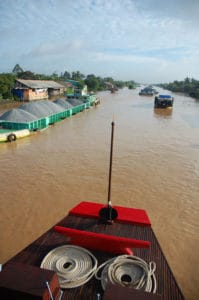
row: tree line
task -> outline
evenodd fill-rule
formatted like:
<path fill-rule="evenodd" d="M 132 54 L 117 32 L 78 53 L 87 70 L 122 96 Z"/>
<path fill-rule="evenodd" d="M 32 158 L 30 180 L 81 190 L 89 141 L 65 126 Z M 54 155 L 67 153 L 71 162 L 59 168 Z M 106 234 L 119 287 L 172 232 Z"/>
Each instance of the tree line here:
<path fill-rule="evenodd" d="M 11 73 L 0 73 L 0 100 L 6 99 L 13 100 L 17 100 L 13 94 L 12 91 L 15 85 L 15 81 L 18 77 L 19 79 L 46 80 L 52 80 L 60 83 L 69 79 L 72 80 L 78 81 L 79 87 L 81 88 L 86 84 L 89 91 L 95 92 L 105 90 L 107 89 L 107 82 L 119 89 L 126 87 L 130 89 L 136 88 L 137 84 L 134 80 L 126 81 L 119 80 L 115 80 L 111 77 L 107 77 L 103 78 L 99 76 L 92 74 L 84 75 L 79 71 L 75 71 L 71 72 L 65 71 L 59 75 L 55 72 L 50 75 L 35 73 L 28 71 L 24 71 L 17 63 Z M 195 79 L 191 78 L 186 78 L 182 81 L 176 81 L 169 83 L 158 84 L 158 86 L 173 92 L 178 92 L 185 93 L 190 96 L 199 99 L 199 81 Z"/>
<path fill-rule="evenodd" d="M 159 86 L 163 87 L 165 89 L 169 90 L 173 92 L 177 92 L 184 93 L 192 97 L 199 99 L 199 81 L 192 78 L 188 78 L 188 77 L 183 80 L 184 81 L 179 81 L 175 80 L 174 82 L 170 83 L 159 84 Z"/>
<path fill-rule="evenodd" d="M 124 87 L 128 87 L 129 89 L 136 88 L 137 84 L 134 80 L 126 81 L 115 80 L 111 77 L 102 78 L 93 74 L 83 75 L 80 71 L 76 71 L 70 72 L 66 71 L 60 74 L 59 75 L 55 72 L 50 75 L 40 74 L 29 71 L 24 71 L 17 63 L 11 73 L 0 73 L 0 100 L 6 99 L 13 100 L 17 100 L 12 93 L 12 91 L 15 85 L 15 81 L 16 79 L 43 80 L 52 80 L 58 82 L 69 80 L 67 79 L 78 81 L 79 87 L 81 88 L 86 84 L 89 91 L 95 92 L 104 90 L 108 89 L 107 88 L 106 82 L 111 83 L 111 84 L 119 89 Z"/>

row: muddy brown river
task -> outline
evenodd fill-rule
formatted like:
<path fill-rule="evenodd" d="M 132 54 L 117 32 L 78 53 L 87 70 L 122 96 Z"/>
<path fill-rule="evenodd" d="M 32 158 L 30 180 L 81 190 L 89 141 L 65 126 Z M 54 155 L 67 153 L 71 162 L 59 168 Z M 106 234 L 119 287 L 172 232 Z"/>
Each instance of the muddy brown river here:
<path fill-rule="evenodd" d="M 39 236 L 66 215 L 69 209 L 81 201 L 107 202 L 111 123 L 114 114 L 115 126 L 113 157 L 112 189 L 111 196 L 113 205 L 141 208 L 147 211 L 160 244 L 179 285 L 187 300 L 199 300 L 199 236 L 198 232 L 199 226 L 199 101 L 183 95 L 174 94 L 175 100 L 173 109 L 164 109 L 154 110 L 153 105 L 154 97 L 138 96 L 139 89 L 135 90 L 123 89 L 114 94 L 107 92 L 102 92 L 98 94 L 101 104 L 69 118 L 48 129 L 12 143 L 0 143 L 0 264 L 5 262 Z"/>

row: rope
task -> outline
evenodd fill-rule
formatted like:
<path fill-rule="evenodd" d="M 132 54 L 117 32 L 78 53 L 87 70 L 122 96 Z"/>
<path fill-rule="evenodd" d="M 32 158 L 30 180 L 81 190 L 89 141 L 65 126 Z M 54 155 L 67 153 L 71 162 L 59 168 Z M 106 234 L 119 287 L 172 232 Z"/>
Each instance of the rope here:
<path fill-rule="evenodd" d="M 155 293 L 157 289 L 157 283 L 156 278 L 154 273 L 156 269 L 156 265 L 154 262 L 150 262 L 148 265 L 145 261 L 138 257 L 129 255 L 122 255 L 115 258 L 109 260 L 100 265 L 96 271 L 95 274 L 96 279 L 101 280 L 101 284 L 104 291 L 108 283 L 117 284 L 127 287 L 131 287 L 137 289 L 141 289 L 145 291 Z M 101 276 L 98 275 L 99 271 L 101 272 Z"/>
<path fill-rule="evenodd" d="M 80 286 L 89 281 L 93 277 L 94 273 L 97 269 L 97 260 L 94 255 L 84 248 L 72 245 L 63 245 L 65 246 L 58 247 L 49 252 L 44 258 L 41 264 L 41 268 L 52 270 L 56 272 L 58 276 L 61 289 L 62 288 L 72 288 Z"/>

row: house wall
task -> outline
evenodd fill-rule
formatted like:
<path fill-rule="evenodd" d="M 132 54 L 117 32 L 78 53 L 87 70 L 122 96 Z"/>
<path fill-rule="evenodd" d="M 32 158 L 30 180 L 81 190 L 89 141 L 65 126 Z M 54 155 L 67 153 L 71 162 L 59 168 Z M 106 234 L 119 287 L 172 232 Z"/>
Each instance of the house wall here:
<path fill-rule="evenodd" d="M 47 89 L 39 89 L 31 90 L 33 89 L 28 89 L 23 91 L 23 100 L 30 101 L 44 99 L 48 99 L 48 93 Z"/>
<path fill-rule="evenodd" d="M 53 96 L 60 95 L 64 93 L 64 88 L 56 89 L 49 88 L 48 91 L 49 96 Z"/>
<path fill-rule="evenodd" d="M 60 88 L 59 87 L 57 88 L 39 88 L 39 84 L 37 85 L 38 87 L 32 88 L 28 88 L 28 86 L 18 81 L 17 80 L 15 84 L 15 88 L 13 91 L 18 97 L 19 95 L 20 100 L 31 101 L 35 100 L 48 99 L 50 95 L 51 96 L 55 96 L 60 95 L 64 93 L 65 88 L 64 86 Z M 21 93 L 19 92 L 20 90 L 21 92 Z"/>
<path fill-rule="evenodd" d="M 87 85 L 85 85 L 82 90 L 81 94 L 83 95 L 81 96 L 85 95 L 89 94 L 88 93 Z"/>

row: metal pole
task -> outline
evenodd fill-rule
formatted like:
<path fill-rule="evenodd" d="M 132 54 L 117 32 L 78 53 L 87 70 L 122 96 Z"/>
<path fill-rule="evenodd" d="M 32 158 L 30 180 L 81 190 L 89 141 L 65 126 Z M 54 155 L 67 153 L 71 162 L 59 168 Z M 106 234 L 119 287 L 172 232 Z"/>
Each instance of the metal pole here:
<path fill-rule="evenodd" d="M 110 157 L 109 172 L 109 178 L 108 193 L 108 205 L 110 208 L 111 204 L 111 187 L 112 171 L 112 164 L 113 150 L 113 146 L 114 130 L 114 121 L 112 121 L 111 126 L 112 124 L 111 137 L 111 142 Z"/>
<path fill-rule="evenodd" d="M 111 126 L 112 124 L 111 135 L 111 141 L 110 156 L 109 171 L 109 175 L 108 192 L 108 205 L 105 207 L 101 208 L 99 212 L 100 220 L 106 223 L 107 224 L 112 224 L 115 219 L 117 218 L 118 214 L 116 209 L 112 207 L 111 200 L 111 186 L 112 170 L 112 166 L 113 150 L 113 146 L 114 128 L 114 121 L 112 121 Z"/>

